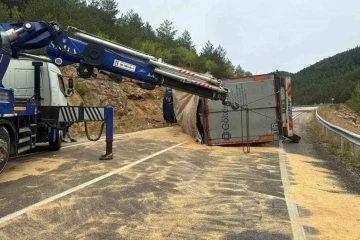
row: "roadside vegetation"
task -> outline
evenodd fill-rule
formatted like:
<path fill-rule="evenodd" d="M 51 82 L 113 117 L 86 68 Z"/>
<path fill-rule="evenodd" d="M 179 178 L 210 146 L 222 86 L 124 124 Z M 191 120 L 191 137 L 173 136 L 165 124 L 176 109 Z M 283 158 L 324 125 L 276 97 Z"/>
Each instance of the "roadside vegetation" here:
<path fill-rule="evenodd" d="M 360 84 L 358 84 L 352 94 L 350 99 L 346 102 L 346 106 L 347 105 L 355 112 L 359 115 L 360 113 Z"/>
<path fill-rule="evenodd" d="M 86 96 L 84 95 L 90 91 L 90 89 L 86 82 L 76 82 L 75 86 L 75 90 L 78 92 L 81 97 Z"/>

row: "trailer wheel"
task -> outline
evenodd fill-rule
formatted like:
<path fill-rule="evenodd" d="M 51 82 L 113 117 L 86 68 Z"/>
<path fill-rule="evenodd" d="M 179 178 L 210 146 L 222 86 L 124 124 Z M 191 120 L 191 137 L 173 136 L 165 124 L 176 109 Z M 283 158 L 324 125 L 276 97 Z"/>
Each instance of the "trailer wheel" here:
<path fill-rule="evenodd" d="M 55 142 L 49 142 L 49 147 L 51 151 L 57 151 L 61 149 L 61 136 L 60 131 L 56 131 L 56 138 Z"/>
<path fill-rule="evenodd" d="M 0 174 L 4 169 L 6 164 L 9 158 L 10 148 L 10 138 L 9 133 L 5 127 L 1 126 L 0 127 Z"/>

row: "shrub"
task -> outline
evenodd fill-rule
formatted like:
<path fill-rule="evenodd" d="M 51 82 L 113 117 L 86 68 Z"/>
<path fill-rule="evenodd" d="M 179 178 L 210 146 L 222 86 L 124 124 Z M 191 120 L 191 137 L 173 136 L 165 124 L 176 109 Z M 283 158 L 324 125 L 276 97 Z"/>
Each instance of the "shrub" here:
<path fill-rule="evenodd" d="M 90 91 L 90 89 L 88 85 L 84 82 L 77 82 L 75 85 L 75 89 L 79 94 L 79 95 L 83 97 L 86 93 Z"/>
<path fill-rule="evenodd" d="M 347 105 L 354 111 L 358 114 L 360 114 L 360 84 L 358 84 L 354 90 L 352 94 L 350 99 L 347 102 L 346 100 L 346 105 Z"/>

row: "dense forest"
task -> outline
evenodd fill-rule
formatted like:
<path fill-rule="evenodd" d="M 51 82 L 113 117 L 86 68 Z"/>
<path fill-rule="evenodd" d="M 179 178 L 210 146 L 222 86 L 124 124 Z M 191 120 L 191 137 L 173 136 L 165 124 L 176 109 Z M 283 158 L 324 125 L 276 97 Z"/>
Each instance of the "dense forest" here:
<path fill-rule="evenodd" d="M 226 51 L 220 45 L 215 46 L 208 40 L 204 43 L 204 47 L 198 53 L 187 29 L 180 33 L 173 27 L 172 22 L 166 19 L 158 28 L 154 29 L 149 22 L 143 20 L 139 14 L 132 11 L 120 14 L 117 2 L 114 0 L 11 0 L 0 0 L 0 22 L 37 21 L 53 21 L 58 22 L 64 29 L 68 26 L 73 26 L 84 30 L 99 36 L 142 51 L 162 59 L 166 62 L 202 73 L 209 72 L 217 78 L 221 78 L 251 75 L 251 73 L 244 71 L 240 65 L 234 66 L 226 55 Z"/>
<path fill-rule="evenodd" d="M 294 103 L 299 105 L 303 104 L 326 103 L 330 103 L 332 97 L 336 103 L 344 103 L 351 98 L 351 96 L 357 84 L 360 83 L 360 50 L 359 46 L 354 48 L 324 59 L 292 75 L 294 92 Z"/>

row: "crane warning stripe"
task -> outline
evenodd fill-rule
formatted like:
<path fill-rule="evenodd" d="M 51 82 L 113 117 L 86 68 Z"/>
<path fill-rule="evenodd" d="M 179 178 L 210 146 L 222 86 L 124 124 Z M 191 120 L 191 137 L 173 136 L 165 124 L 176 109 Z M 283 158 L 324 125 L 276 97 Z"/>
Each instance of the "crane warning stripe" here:
<path fill-rule="evenodd" d="M 179 72 L 185 74 L 192 76 L 195 76 L 195 73 L 189 71 L 184 69 L 179 69 Z"/>
<path fill-rule="evenodd" d="M 199 82 L 196 82 L 195 80 L 194 84 L 205 87 L 211 88 L 211 85 Z"/>

